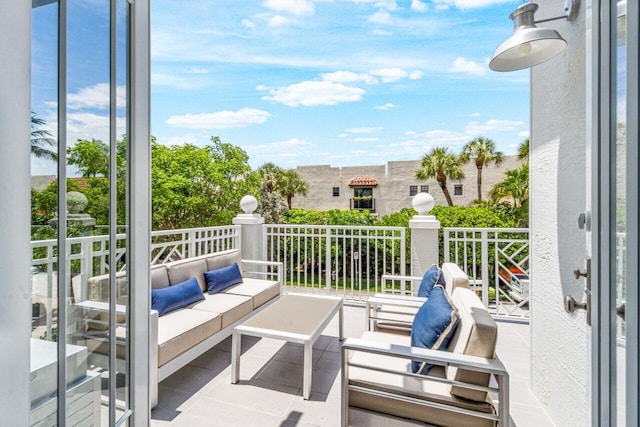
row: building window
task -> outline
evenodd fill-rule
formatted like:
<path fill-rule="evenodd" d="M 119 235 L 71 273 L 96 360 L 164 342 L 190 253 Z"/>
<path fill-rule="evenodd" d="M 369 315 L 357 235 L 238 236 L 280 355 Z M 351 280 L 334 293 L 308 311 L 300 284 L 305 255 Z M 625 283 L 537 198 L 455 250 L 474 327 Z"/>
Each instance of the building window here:
<path fill-rule="evenodd" d="M 418 186 L 416 185 L 411 185 L 409 188 L 409 195 L 411 196 L 415 196 L 417 193 Z"/>
<path fill-rule="evenodd" d="M 340 193 L 340 188 L 338 187 L 333 187 L 333 197 L 339 197 Z"/>
<path fill-rule="evenodd" d="M 420 188 L 420 192 L 427 193 L 429 193 L 429 186 L 427 185 L 421 185 Z"/>
<path fill-rule="evenodd" d="M 457 196 L 462 196 L 463 194 L 463 185 L 461 184 L 458 184 L 454 185 L 454 195 Z"/>

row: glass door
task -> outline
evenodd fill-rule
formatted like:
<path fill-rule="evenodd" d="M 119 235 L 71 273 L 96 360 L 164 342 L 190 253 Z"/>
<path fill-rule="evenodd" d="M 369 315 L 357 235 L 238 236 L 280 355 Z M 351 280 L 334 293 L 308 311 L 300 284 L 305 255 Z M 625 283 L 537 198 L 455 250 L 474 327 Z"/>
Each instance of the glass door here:
<path fill-rule="evenodd" d="M 594 249 L 592 333 L 592 366 L 593 426 L 638 426 L 638 410 L 638 172 L 638 3 L 624 0 L 593 1 L 594 16 L 602 16 L 600 21 L 594 19 L 592 31 L 594 61 L 592 90 L 595 98 L 593 161 L 593 185 L 592 191 L 594 227 L 592 235 L 592 245 Z"/>

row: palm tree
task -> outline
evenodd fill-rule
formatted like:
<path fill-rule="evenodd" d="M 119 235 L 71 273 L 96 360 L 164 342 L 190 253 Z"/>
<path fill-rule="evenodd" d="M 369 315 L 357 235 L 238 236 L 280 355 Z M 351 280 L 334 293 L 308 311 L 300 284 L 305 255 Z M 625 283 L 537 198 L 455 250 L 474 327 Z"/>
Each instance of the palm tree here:
<path fill-rule="evenodd" d="M 272 192 L 276 190 L 280 178 L 284 172 L 281 168 L 270 162 L 267 162 L 260 166 L 257 171 L 259 175 L 262 182 L 262 186 L 269 192 Z"/>
<path fill-rule="evenodd" d="M 447 179 L 460 180 L 464 178 L 464 173 L 462 169 L 460 158 L 454 154 L 449 152 L 447 147 L 435 147 L 421 159 L 421 168 L 415 172 L 416 179 L 423 180 L 432 178 L 436 179 L 444 194 L 449 206 L 454 206 L 447 186 Z"/>
<path fill-rule="evenodd" d="M 282 173 L 277 184 L 278 189 L 287 202 L 288 208 L 291 209 L 292 199 L 295 194 L 307 195 L 308 185 L 296 171 L 290 168 Z"/>
<path fill-rule="evenodd" d="M 31 153 L 37 158 L 44 158 L 55 162 L 58 158 L 57 154 L 51 148 L 47 148 L 47 146 L 51 147 L 55 147 L 55 140 L 51 138 L 51 134 L 48 130 L 39 129 L 40 126 L 46 125 L 45 120 L 38 118 L 33 111 L 31 112 Z"/>
<path fill-rule="evenodd" d="M 518 168 L 506 171 L 504 180 L 496 185 L 491 189 L 489 194 L 495 201 L 509 196 L 513 201 L 514 209 L 518 210 L 528 201 L 529 195 L 529 165 L 525 163 L 519 166 Z"/>
<path fill-rule="evenodd" d="M 477 174 L 477 188 L 478 200 L 482 200 L 482 171 L 484 167 L 492 163 L 499 165 L 504 161 L 504 155 L 501 151 L 496 151 L 495 143 L 490 139 L 482 137 L 476 137 L 464 146 L 460 156 L 463 163 L 469 162 L 472 157 L 475 158 L 475 162 L 478 173 Z"/>
<path fill-rule="evenodd" d="M 530 140 L 531 139 L 527 138 L 518 146 L 518 149 L 517 156 L 519 160 L 529 160 Z"/>

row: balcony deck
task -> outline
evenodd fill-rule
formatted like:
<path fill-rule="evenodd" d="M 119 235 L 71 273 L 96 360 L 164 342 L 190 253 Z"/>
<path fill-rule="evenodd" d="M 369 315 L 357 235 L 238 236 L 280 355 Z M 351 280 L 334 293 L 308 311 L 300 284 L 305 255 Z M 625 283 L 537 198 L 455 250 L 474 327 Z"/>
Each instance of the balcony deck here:
<path fill-rule="evenodd" d="M 160 383 L 159 388 L 159 404 L 151 413 L 151 426 L 273 426 L 338 426 L 340 419 L 340 360 L 337 315 L 315 344 L 313 358 L 313 381 L 311 398 L 307 401 L 302 399 L 303 346 L 269 339 L 243 337 L 240 378 L 239 384 L 230 384 L 231 358 L 231 340 L 227 339 L 219 345 Z M 529 388 L 529 328 L 527 324 L 500 321 L 499 326 L 498 354 L 510 373 L 512 427 L 541 427 L 553 425 Z M 364 307 L 346 305 L 344 309 L 344 331 L 346 337 L 359 337 L 365 328 Z M 351 418 L 353 426 L 409 426 L 422 425 L 358 411 L 351 411 Z"/>

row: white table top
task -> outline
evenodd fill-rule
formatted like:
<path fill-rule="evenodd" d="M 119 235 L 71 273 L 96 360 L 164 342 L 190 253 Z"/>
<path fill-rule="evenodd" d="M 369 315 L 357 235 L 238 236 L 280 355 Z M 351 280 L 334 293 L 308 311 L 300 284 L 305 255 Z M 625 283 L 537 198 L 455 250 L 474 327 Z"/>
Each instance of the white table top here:
<path fill-rule="evenodd" d="M 285 294 L 279 300 L 252 317 L 237 328 L 241 330 L 247 328 L 258 330 L 273 331 L 310 336 L 317 330 L 318 326 L 328 322 L 342 303 L 342 298 L 337 297 L 293 294 Z"/>

